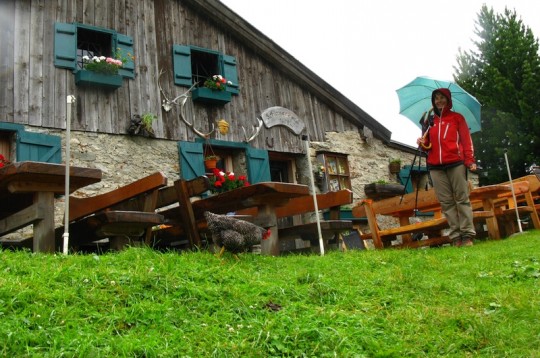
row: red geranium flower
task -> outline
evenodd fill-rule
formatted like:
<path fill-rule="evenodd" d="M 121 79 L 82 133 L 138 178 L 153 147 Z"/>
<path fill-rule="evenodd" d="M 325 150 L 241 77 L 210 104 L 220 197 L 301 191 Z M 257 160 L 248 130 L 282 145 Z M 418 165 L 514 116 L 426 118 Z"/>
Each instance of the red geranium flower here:
<path fill-rule="evenodd" d="M 212 186 L 212 192 L 223 192 L 231 190 L 245 186 L 250 186 L 245 175 L 240 175 L 237 179 L 233 172 L 225 172 L 219 169 L 213 169 L 212 173 L 213 175 L 210 179 Z"/>

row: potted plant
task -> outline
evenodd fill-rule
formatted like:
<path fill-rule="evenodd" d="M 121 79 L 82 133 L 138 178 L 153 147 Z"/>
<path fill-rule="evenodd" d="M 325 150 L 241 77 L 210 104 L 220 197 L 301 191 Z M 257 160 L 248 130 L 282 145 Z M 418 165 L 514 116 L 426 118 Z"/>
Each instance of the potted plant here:
<path fill-rule="evenodd" d="M 401 169 L 401 159 L 399 158 L 391 158 L 389 162 L 389 167 L 390 173 L 394 174 L 399 173 L 399 172 Z"/>
<path fill-rule="evenodd" d="M 214 169 L 217 167 L 217 162 L 219 161 L 219 157 L 213 154 L 205 156 L 204 161 L 205 168 L 209 170 Z"/>
<path fill-rule="evenodd" d="M 133 115 L 131 121 L 130 126 L 127 130 L 129 134 L 134 135 L 140 135 L 146 137 L 150 137 L 155 138 L 155 133 L 152 127 L 152 123 L 158 117 L 152 113 L 146 113 L 142 115 Z"/>
<path fill-rule="evenodd" d="M 221 75 L 213 75 L 204 81 L 203 85 L 199 87 L 195 87 L 192 91 L 192 97 L 193 101 L 208 103 L 218 104 L 223 105 L 231 101 L 231 92 L 226 91 L 227 85 L 231 85 L 233 83 L 231 81 L 227 81 L 226 78 Z"/>

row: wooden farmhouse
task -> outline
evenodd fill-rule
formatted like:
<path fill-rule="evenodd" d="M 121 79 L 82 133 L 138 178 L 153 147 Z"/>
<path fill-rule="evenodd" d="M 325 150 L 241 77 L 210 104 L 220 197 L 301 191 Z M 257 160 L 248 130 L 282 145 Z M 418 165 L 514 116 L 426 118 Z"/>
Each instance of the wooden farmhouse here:
<path fill-rule="evenodd" d="M 66 0 L 54 1 L 24 0 L 5 0 L 0 3 L 0 152 L 10 161 L 39 161 L 63 163 L 68 159 L 72 165 L 96 168 L 103 170 L 103 180 L 75 194 L 86 196 L 110 190 L 157 171 L 162 171 L 172 181 L 180 177 L 189 179 L 206 173 L 204 158 L 214 154 L 219 157 L 218 168 L 247 176 L 250 182 L 277 181 L 310 184 L 310 175 L 316 175 L 319 192 L 349 187 L 357 200 L 364 196 L 364 185 L 379 179 L 398 183 L 401 174 L 389 173 L 389 159 L 399 158 L 406 164 L 412 161 L 416 149 L 391 141 L 390 131 L 259 31 L 218 0 Z M 88 66 L 95 55 L 121 59 L 125 62 L 117 73 L 97 73 Z M 225 90 L 209 89 L 204 83 L 216 75 L 226 78 Z M 68 120 L 70 125 L 69 137 L 71 158 L 64 158 Z"/>

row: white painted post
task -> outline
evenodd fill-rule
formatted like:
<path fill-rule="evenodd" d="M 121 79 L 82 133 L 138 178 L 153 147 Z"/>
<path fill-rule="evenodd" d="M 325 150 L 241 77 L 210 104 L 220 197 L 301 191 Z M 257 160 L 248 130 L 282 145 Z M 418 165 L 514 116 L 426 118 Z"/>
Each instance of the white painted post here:
<path fill-rule="evenodd" d="M 68 95 L 67 99 L 66 132 L 65 139 L 66 140 L 65 159 L 65 203 L 64 224 L 63 245 L 63 254 L 66 255 L 68 254 L 69 241 L 69 207 L 70 185 L 70 129 L 72 106 L 76 99 L 74 95 Z"/>

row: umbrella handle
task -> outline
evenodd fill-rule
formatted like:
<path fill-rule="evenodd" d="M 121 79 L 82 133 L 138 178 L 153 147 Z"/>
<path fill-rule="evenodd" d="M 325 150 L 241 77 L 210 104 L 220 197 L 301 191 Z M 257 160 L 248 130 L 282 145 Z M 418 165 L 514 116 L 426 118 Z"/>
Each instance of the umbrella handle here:
<path fill-rule="evenodd" d="M 418 144 L 424 149 L 427 150 L 431 149 L 432 145 L 432 143 L 428 143 L 430 144 L 426 146 L 423 142 L 423 141 Z M 428 134 L 431 127 L 431 125 L 425 132 L 421 139 L 425 140 L 427 138 L 427 134 Z"/>

